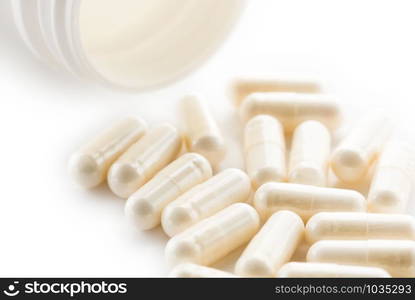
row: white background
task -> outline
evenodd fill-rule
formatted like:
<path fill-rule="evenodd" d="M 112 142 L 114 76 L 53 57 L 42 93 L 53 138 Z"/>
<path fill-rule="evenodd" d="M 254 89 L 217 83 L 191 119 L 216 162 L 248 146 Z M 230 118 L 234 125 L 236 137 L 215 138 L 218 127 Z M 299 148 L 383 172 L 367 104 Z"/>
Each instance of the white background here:
<path fill-rule="evenodd" d="M 204 93 L 229 140 L 231 155 L 222 166 L 242 167 L 242 157 L 237 144 L 240 137 L 240 128 L 225 92 L 227 82 L 232 74 L 264 72 L 280 75 L 297 75 L 320 78 L 327 82 L 326 90 L 339 96 L 347 121 L 378 106 L 385 107 L 401 121 L 400 133 L 410 138 L 414 136 L 415 64 L 415 22 L 413 1 L 393 0 L 251 0 L 249 5 L 237 29 L 221 50 L 200 70 L 176 84 L 160 90 L 142 94 L 126 94 L 82 82 L 60 71 L 56 71 L 34 59 L 18 38 L 8 13 L 8 1 L 2 0 L 0 4 L 0 183 L 0 276 L 165 276 L 168 270 L 164 263 L 163 248 L 167 238 L 160 229 L 138 233 L 127 225 L 123 216 L 124 201 L 112 195 L 105 186 L 92 191 L 84 191 L 73 184 L 67 176 L 66 165 L 69 155 L 87 138 L 111 122 L 126 115 L 135 114 L 144 118 L 152 124 L 166 120 L 176 122 L 176 103 L 178 98 L 188 91 Z"/>

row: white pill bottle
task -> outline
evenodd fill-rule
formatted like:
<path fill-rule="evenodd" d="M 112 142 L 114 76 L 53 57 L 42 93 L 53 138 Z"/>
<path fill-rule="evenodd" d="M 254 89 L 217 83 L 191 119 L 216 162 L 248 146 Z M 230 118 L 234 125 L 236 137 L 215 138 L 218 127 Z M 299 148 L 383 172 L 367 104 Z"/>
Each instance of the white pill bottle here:
<path fill-rule="evenodd" d="M 176 80 L 201 64 L 213 53 L 226 38 L 240 16 L 247 0 L 11 0 L 12 8 L 15 20 L 21 35 L 28 47 L 39 57 L 63 68 L 80 77 L 97 81 L 125 89 L 137 90 L 154 87 Z"/>

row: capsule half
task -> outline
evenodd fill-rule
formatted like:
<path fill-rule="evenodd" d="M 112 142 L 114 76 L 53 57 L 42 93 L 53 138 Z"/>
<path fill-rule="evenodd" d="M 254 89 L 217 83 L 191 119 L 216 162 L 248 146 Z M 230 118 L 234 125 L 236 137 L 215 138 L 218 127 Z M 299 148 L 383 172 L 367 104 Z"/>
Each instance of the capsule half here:
<path fill-rule="evenodd" d="M 379 240 L 357 241 L 329 241 L 320 241 L 311 246 L 306 257 L 308 262 L 316 262 L 333 263 L 351 265 L 369 266 L 383 268 L 394 277 L 415 277 L 415 242 L 406 240 Z"/>
<path fill-rule="evenodd" d="M 182 99 L 181 103 L 180 103 L 182 119 L 184 120 L 185 134 L 185 140 L 189 151 L 201 154 L 209 160 L 213 167 L 217 167 L 225 157 L 226 153 L 226 147 L 224 139 L 215 120 L 207 107 L 197 95 L 188 95 Z"/>
<path fill-rule="evenodd" d="M 306 238 L 311 243 L 321 240 L 359 240 L 378 239 L 401 240 L 415 240 L 415 218 L 409 215 L 397 214 L 352 213 L 344 212 L 323 212 L 315 215 L 307 222 L 306 229 Z"/>
<path fill-rule="evenodd" d="M 305 184 L 319 186 L 327 186 L 328 167 L 331 144 L 331 137 L 329 132 L 325 126 L 319 122 L 310 120 L 302 123 L 295 129 L 293 136 L 290 154 L 288 181 L 294 183 Z"/>
<path fill-rule="evenodd" d="M 173 236 L 181 232 L 204 219 L 211 216 L 230 205 L 239 202 L 243 202 L 247 201 L 251 191 L 251 184 L 247 175 L 242 171 L 238 169 L 226 169 L 204 182 L 194 187 L 166 206 L 162 214 L 162 226 L 164 230 L 169 236 Z"/>
<path fill-rule="evenodd" d="M 282 123 L 286 133 L 292 133 L 295 128 L 301 123 L 308 120 L 315 120 L 320 122 L 325 125 L 328 129 L 333 130 L 337 128 L 340 122 L 340 111 L 335 98 L 329 95 L 321 94 L 278 93 L 254 93 L 247 97 L 240 107 L 240 114 L 243 121 L 247 121 L 257 115 L 262 114 L 270 115 L 278 119 Z"/>
<path fill-rule="evenodd" d="M 216 269 L 204 266 L 194 264 L 190 263 L 185 263 L 177 266 L 173 269 L 169 275 L 169 277 L 186 278 L 234 278 L 238 276 Z"/>
<path fill-rule="evenodd" d="M 176 128 L 166 123 L 152 129 L 141 139 L 127 150 L 111 167 L 108 174 L 108 184 L 113 193 L 122 198 L 127 198 L 156 174 L 160 170 L 176 158 L 181 148 L 182 140 L 180 135 Z"/>
<path fill-rule="evenodd" d="M 307 263 L 291 262 L 284 265 L 278 272 L 277 277 L 292 278 L 387 278 L 391 277 L 390 274 L 383 269 L 374 267 L 351 266 L 327 263 Z"/>
<path fill-rule="evenodd" d="M 336 148 L 333 153 L 331 159 L 331 166 L 333 171 L 338 178 L 345 182 L 356 182 L 364 178 L 373 162 L 377 159 L 389 137 L 392 130 L 392 123 L 390 118 L 386 113 L 381 110 L 375 110 L 358 121 Z"/>
<path fill-rule="evenodd" d="M 259 229 L 260 220 L 258 215 L 254 208 L 247 204 L 241 203 L 237 203 L 228 207 L 214 215 L 198 223 L 170 239 L 165 250 L 166 259 L 169 265 L 175 265 L 186 262 L 204 265 L 210 265 L 231 252 L 249 241 Z"/>
<path fill-rule="evenodd" d="M 265 220 L 272 214 L 277 211 L 284 210 L 290 210 L 296 213 L 306 221 L 315 214 L 321 212 L 339 212 L 343 211 L 356 212 L 362 212 L 366 211 L 366 201 L 362 194 L 352 190 L 332 188 L 286 183 L 267 183 L 259 188 L 255 194 L 254 199 L 254 206 Z"/>
<path fill-rule="evenodd" d="M 258 115 L 250 120 L 245 126 L 244 137 L 245 162 L 248 175 L 251 178 L 252 184 L 255 189 L 268 182 L 277 182 L 286 180 L 286 155 L 285 140 L 282 127 L 279 121 L 271 116 L 263 115 Z"/>
<path fill-rule="evenodd" d="M 131 145 L 139 140 L 147 132 L 147 126 L 145 122 L 138 118 L 127 118 L 115 124 L 97 136 L 71 156 L 69 163 L 69 171 L 73 179 L 80 185 L 86 188 L 92 188 L 100 184 L 106 179 L 108 170 L 113 162 L 127 150 Z"/>
<path fill-rule="evenodd" d="M 126 215 L 138 229 L 145 230 L 153 228 L 160 224 L 162 210 L 171 202 L 194 186 L 203 182 L 212 176 L 212 170 L 208 161 L 203 157 L 195 153 L 187 153 L 174 161 L 162 170 L 154 177 L 131 196 L 128 199 L 125 206 L 125 211 Z"/>
<path fill-rule="evenodd" d="M 253 93 L 264 92 L 282 92 L 305 93 L 321 93 L 322 89 L 322 85 L 317 80 L 286 78 L 277 78 L 274 76 L 240 76 L 231 82 L 230 89 L 235 105 L 240 105 L 244 101 L 246 97 Z"/>
<path fill-rule="evenodd" d="M 304 224 L 300 217 L 294 213 L 289 211 L 280 211 L 271 216 L 254 238 L 253 238 L 236 263 L 235 274 L 246 277 L 275 277 L 277 270 L 284 264 L 288 262 L 302 239 L 304 231 Z"/>
<path fill-rule="evenodd" d="M 385 148 L 380 158 L 373 177 L 368 196 L 368 208 L 370 212 L 391 213 L 401 213 L 405 212 L 409 200 L 413 189 L 413 177 L 415 169 L 413 155 L 408 146 L 397 142 L 390 142 Z"/>

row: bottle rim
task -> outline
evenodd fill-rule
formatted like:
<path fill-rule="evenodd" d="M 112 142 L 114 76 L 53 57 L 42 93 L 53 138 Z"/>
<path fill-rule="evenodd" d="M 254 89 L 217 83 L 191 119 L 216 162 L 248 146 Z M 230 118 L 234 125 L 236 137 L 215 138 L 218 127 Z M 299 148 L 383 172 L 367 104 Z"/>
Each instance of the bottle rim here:
<path fill-rule="evenodd" d="M 35 56 L 57 67 L 65 69 L 79 78 L 90 80 L 118 89 L 130 91 L 153 89 L 173 82 L 187 75 L 196 69 L 208 59 L 220 46 L 235 26 L 245 6 L 245 0 L 229 0 L 228 10 L 224 14 L 228 20 L 223 20 L 224 27 L 219 30 L 211 40 L 207 42 L 207 47 L 189 59 L 189 62 L 170 74 L 161 74 L 160 79 L 140 85 L 123 84 L 121 81 L 117 82 L 102 70 L 99 65 L 88 56 L 88 52 L 82 40 L 80 19 L 83 0 L 36 0 L 32 1 L 20 0 L 12 0 L 12 9 L 16 25 L 24 42 Z"/>

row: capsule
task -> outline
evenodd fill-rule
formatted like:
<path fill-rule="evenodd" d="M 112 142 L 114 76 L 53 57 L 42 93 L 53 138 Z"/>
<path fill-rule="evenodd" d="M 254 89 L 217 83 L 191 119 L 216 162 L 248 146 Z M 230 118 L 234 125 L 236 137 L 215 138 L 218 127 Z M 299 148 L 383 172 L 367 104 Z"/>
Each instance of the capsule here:
<path fill-rule="evenodd" d="M 366 210 L 366 202 L 364 196 L 353 190 L 340 189 L 334 188 L 318 187 L 307 185 L 284 183 L 267 183 L 258 189 L 254 197 L 254 205 L 262 217 L 266 219 L 272 214 L 277 211 L 284 210 L 290 210 L 298 214 L 305 221 L 318 212 L 334 212 L 338 211 L 363 212 Z"/>
<path fill-rule="evenodd" d="M 128 199 L 125 206 L 125 212 L 128 218 L 133 221 L 137 228 L 144 230 L 150 229 L 160 224 L 161 216 L 162 211 L 166 205 L 194 186 L 206 180 L 212 176 L 212 170 L 208 161 L 201 155 L 194 153 L 187 153 L 171 163 L 133 194 Z"/>
<path fill-rule="evenodd" d="M 69 163 L 69 171 L 75 182 L 86 188 L 93 188 L 103 182 L 106 178 L 108 170 L 113 162 L 134 143 L 144 135 L 147 129 L 146 123 L 142 120 L 138 118 L 127 118 L 115 124 L 110 128 L 100 134 L 71 156 Z"/>
<path fill-rule="evenodd" d="M 315 120 L 322 123 L 331 130 L 338 128 L 340 117 L 340 112 L 335 100 L 331 95 L 317 94 L 274 93 L 254 93 L 247 97 L 240 107 L 240 112 L 242 120 L 247 121 L 257 115 L 262 114 L 267 114 L 279 119 L 283 126 L 286 133 L 292 133 L 295 128 L 301 123 L 308 120 Z"/>
<path fill-rule="evenodd" d="M 228 206 L 235 203 L 247 201 L 251 190 L 251 184 L 247 175 L 242 171 L 238 169 L 226 169 L 208 180 L 194 187 L 166 206 L 162 214 L 162 226 L 164 230 L 169 236 L 173 236 L 181 232 L 196 223 L 204 219 L 213 215 Z"/>
<path fill-rule="evenodd" d="M 357 122 L 353 129 L 346 136 L 340 143 L 333 153 L 331 160 L 331 166 L 336 176 L 341 180 L 345 182 L 356 182 L 360 180 L 366 175 L 369 168 L 376 159 L 380 153 L 391 132 L 392 125 L 389 117 L 380 110 L 376 110 Z"/>
<path fill-rule="evenodd" d="M 314 262 L 334 263 L 352 265 L 369 266 L 383 268 L 394 277 L 415 277 L 415 242 L 406 240 L 383 240 L 349 241 L 326 241 L 320 241 L 311 246 L 307 255 L 307 262 Z"/>
<path fill-rule="evenodd" d="M 352 213 L 343 212 L 327 213 L 322 212 L 317 214 L 310 218 L 306 226 L 306 237 L 309 242 L 313 243 L 320 240 L 365 240 L 370 239 L 405 240 L 415 240 L 415 218 L 409 215 L 393 214 Z"/>
<path fill-rule="evenodd" d="M 258 231 L 260 222 L 259 217 L 255 209 L 249 205 L 244 203 L 237 203 L 228 207 L 214 215 L 196 224 L 170 239 L 167 244 L 165 252 L 167 262 L 171 265 L 175 265 L 186 262 L 204 265 L 210 265 L 249 241 L 255 234 Z"/>
<path fill-rule="evenodd" d="M 111 190 L 120 197 L 127 198 L 145 183 L 152 178 L 155 174 L 172 161 L 173 161 L 180 151 L 182 141 L 179 133 L 176 128 L 168 124 L 163 124 L 151 130 L 141 139 L 127 150 L 111 167 L 108 174 L 108 183 Z"/>
<path fill-rule="evenodd" d="M 216 269 L 204 266 L 202 266 L 190 263 L 185 263 L 177 266 L 173 269 L 169 275 L 169 277 L 188 278 L 231 278 L 238 277 L 233 274 Z"/>
<path fill-rule="evenodd" d="M 286 179 L 285 142 L 282 126 L 278 120 L 266 115 L 258 115 L 249 121 L 245 126 L 244 139 L 245 159 L 247 172 L 255 189 L 267 182 L 276 181 L 282 181 Z"/>
<path fill-rule="evenodd" d="M 289 168 L 289 182 L 319 186 L 325 186 L 327 183 L 328 165 L 330 152 L 331 142 L 330 134 L 326 127 L 321 123 L 313 120 L 301 123 L 294 131 L 290 155 Z"/>
<path fill-rule="evenodd" d="M 354 266 L 325 263 L 311 263 L 291 262 L 284 265 L 278 272 L 277 277 L 290 278 L 388 278 L 392 276 L 382 268 L 370 267 Z"/>
<path fill-rule="evenodd" d="M 181 105 L 182 117 L 184 121 L 186 130 L 185 139 L 189 151 L 198 153 L 206 157 L 210 161 L 213 166 L 217 166 L 224 158 L 226 153 L 226 148 L 224 139 L 215 120 L 204 103 L 196 96 L 192 95 L 188 95 L 182 100 Z"/>
<path fill-rule="evenodd" d="M 371 185 L 368 196 L 368 208 L 370 212 L 389 213 L 401 213 L 405 211 L 412 190 L 413 166 L 412 152 L 404 145 L 395 142 L 387 145 L 379 160 Z"/>
<path fill-rule="evenodd" d="M 281 211 L 272 215 L 261 229 L 250 242 L 237 262 L 235 269 L 235 274 L 246 277 L 275 277 L 277 271 L 281 266 L 289 261 L 298 245 L 302 239 L 304 231 L 304 224 L 300 217 L 294 213 L 289 211 Z"/>
<path fill-rule="evenodd" d="M 321 84 L 315 80 L 297 79 L 286 79 L 271 77 L 262 76 L 258 77 L 240 77 L 235 79 L 231 84 L 231 91 L 233 100 L 236 105 L 240 105 L 246 97 L 253 93 L 262 92 L 283 92 L 306 93 L 320 93 L 322 90 Z"/>

